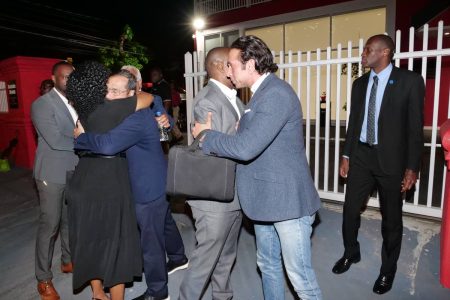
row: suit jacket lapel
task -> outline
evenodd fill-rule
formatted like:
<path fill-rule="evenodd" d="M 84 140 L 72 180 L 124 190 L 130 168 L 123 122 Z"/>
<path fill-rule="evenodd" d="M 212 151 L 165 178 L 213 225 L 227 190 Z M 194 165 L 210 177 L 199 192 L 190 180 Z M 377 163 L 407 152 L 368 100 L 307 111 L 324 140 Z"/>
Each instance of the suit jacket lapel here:
<path fill-rule="evenodd" d="M 228 99 L 220 89 L 217 85 L 210 81 L 208 84 L 212 85 L 211 86 L 219 96 L 218 95 L 218 99 L 224 103 L 231 111 L 237 122 L 239 120 L 239 116 L 231 103 Z"/>
<path fill-rule="evenodd" d="M 68 117 L 71 124 L 75 125 L 75 123 L 68 109 L 63 101 L 59 95 L 53 90 L 52 90 L 48 93 L 51 98 L 52 98 L 52 102 L 59 111 Z"/>
<path fill-rule="evenodd" d="M 358 141 L 362 129 L 362 125 L 364 121 L 365 110 L 366 102 L 366 96 L 368 85 L 370 72 L 367 73 L 362 76 L 361 80 L 362 80 L 361 88 L 358 92 L 361 94 L 357 97 L 361 99 L 361 102 L 358 120 L 358 127 L 359 131 L 358 136 Z"/>
<path fill-rule="evenodd" d="M 270 81 L 274 79 L 275 75 L 272 73 L 266 77 L 260 85 L 258 89 L 256 91 L 252 96 L 251 99 L 256 99 L 261 92 L 267 85 Z"/>
<path fill-rule="evenodd" d="M 380 109 L 379 116 L 383 115 L 383 111 L 389 106 L 389 101 L 391 101 L 394 87 L 396 86 L 395 84 L 398 80 L 398 69 L 394 66 L 389 77 L 388 82 L 384 91 L 383 96 L 383 97 Z M 378 122 L 380 122 L 380 117 L 379 117 Z"/>

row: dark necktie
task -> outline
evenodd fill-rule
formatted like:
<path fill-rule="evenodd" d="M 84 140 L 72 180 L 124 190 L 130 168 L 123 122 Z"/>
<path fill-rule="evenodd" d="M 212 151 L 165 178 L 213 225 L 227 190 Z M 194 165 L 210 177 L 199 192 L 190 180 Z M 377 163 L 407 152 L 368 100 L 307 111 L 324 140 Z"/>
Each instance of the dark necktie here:
<path fill-rule="evenodd" d="M 367 125 L 366 142 L 372 146 L 375 142 L 375 126 L 376 104 L 376 97 L 378 82 L 378 77 L 374 75 L 373 79 L 373 83 L 370 94 L 369 101 L 368 110 Z"/>

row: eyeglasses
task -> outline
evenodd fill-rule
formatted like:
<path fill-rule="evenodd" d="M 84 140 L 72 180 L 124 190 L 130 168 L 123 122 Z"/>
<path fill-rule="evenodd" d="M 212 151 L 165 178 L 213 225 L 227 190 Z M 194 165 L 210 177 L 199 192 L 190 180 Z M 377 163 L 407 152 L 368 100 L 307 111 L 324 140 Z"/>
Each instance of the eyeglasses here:
<path fill-rule="evenodd" d="M 123 94 L 128 92 L 130 90 L 124 89 L 119 89 L 111 88 L 107 88 L 107 92 L 112 94 L 114 95 L 118 95 Z"/>

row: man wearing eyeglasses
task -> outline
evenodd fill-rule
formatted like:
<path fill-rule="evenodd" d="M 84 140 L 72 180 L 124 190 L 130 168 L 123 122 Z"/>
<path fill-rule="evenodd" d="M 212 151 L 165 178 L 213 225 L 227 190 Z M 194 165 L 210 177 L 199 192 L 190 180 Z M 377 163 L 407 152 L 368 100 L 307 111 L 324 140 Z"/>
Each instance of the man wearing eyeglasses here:
<path fill-rule="evenodd" d="M 184 247 L 182 239 L 171 213 L 165 193 L 166 177 L 166 161 L 160 144 L 158 128 L 154 119 L 154 113 L 149 107 L 138 111 L 128 117 L 118 126 L 105 134 L 85 133 L 80 124 L 74 132 L 76 149 L 87 150 L 105 155 L 109 155 L 125 151 L 127 157 L 132 191 L 135 202 L 136 215 L 141 234 L 141 246 L 143 255 L 145 278 L 147 285 L 147 291 L 136 299 L 143 300 L 160 300 L 169 299 L 168 290 L 168 266 L 166 262 L 166 249 L 180 249 L 179 253 L 173 253 L 170 259 L 181 268 L 187 267 L 188 261 L 184 253 Z M 110 77 L 107 83 L 107 100 L 124 101 L 123 98 L 131 96 L 135 93 L 136 79 L 129 71 L 121 70 L 120 72 Z"/>

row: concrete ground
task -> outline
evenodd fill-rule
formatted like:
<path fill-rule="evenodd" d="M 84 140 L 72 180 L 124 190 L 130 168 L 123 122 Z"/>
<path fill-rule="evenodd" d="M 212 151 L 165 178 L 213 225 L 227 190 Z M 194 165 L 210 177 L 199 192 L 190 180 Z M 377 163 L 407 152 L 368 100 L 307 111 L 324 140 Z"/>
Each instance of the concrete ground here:
<path fill-rule="evenodd" d="M 321 222 L 316 228 L 312 241 L 313 263 L 325 299 L 450 299 L 450 290 L 441 287 L 439 280 L 439 259 L 440 223 L 407 216 L 403 219 L 405 223 L 403 245 L 393 289 L 383 296 L 375 295 L 372 291 L 373 284 L 378 275 L 380 264 L 381 235 L 380 230 L 380 217 L 377 211 L 369 210 L 364 213 L 360 236 L 362 260 L 343 275 L 334 275 L 331 271 L 333 264 L 343 253 L 341 237 L 342 205 L 323 202 L 323 207 L 320 212 Z M 38 200 L 30 170 L 14 169 L 7 173 L 0 173 L 0 299 L 11 299 L 18 300 L 39 299 L 36 289 L 36 283 L 34 273 L 34 247 L 38 214 Z M 261 281 L 256 265 L 255 242 L 250 223 L 241 233 L 239 243 L 238 256 L 231 279 L 234 290 L 234 300 L 263 299 Z M 63 300 L 70 299 L 90 299 L 91 294 L 88 288 L 77 294 L 73 294 L 72 289 L 71 275 L 60 273 L 60 251 L 58 243 L 55 249 L 53 269 L 55 285 Z M 174 215 L 183 238 L 188 258 L 195 243 L 192 220 L 185 212 L 185 208 L 182 201 L 173 201 Z M 169 291 L 172 300 L 177 299 L 180 284 L 185 271 L 179 271 L 169 276 Z M 146 291 L 145 281 L 141 280 L 133 283 L 126 291 L 126 299 L 131 299 Z M 286 299 L 295 299 L 288 285 L 286 285 Z M 203 299 L 208 300 L 212 298 L 208 289 Z"/>

